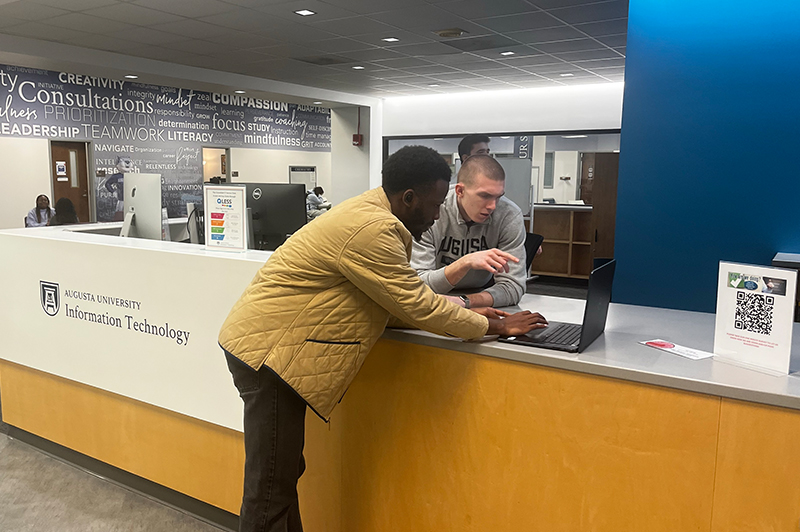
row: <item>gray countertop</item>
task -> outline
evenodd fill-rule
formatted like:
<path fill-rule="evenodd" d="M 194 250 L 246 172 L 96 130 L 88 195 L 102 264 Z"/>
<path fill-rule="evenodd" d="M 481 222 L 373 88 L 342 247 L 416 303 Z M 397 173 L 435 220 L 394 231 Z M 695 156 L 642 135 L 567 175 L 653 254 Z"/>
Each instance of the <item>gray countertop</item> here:
<path fill-rule="evenodd" d="M 777 376 L 723 362 L 715 358 L 692 360 L 642 345 L 638 342 L 659 338 L 681 345 L 709 352 L 713 351 L 715 315 L 711 314 L 618 304 L 611 304 L 605 333 L 582 353 L 574 354 L 502 343 L 496 341 L 470 342 L 441 337 L 420 331 L 390 329 L 385 332 L 384 338 L 426 345 L 497 358 L 613 378 L 800 410 L 800 377 L 793 375 Z M 581 323 L 585 301 L 526 294 L 520 304 L 521 308 L 541 312 L 548 320 Z M 800 324 L 795 324 L 792 351 L 792 371 L 800 370 Z"/>

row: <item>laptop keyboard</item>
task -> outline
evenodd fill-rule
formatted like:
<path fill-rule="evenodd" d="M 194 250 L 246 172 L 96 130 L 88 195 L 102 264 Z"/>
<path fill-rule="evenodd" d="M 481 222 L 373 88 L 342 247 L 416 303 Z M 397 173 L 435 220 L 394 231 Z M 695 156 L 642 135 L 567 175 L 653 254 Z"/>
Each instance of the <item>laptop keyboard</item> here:
<path fill-rule="evenodd" d="M 544 342 L 562 345 L 573 345 L 580 341 L 582 326 L 578 324 L 569 324 L 563 323 L 558 325 L 553 330 L 548 330 L 546 335 L 541 335 L 539 336 Z"/>

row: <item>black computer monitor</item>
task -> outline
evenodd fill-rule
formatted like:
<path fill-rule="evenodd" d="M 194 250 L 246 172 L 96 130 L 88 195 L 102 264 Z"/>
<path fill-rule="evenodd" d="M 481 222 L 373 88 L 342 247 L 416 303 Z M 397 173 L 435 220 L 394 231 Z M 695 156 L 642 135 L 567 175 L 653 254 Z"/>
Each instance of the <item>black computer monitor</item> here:
<path fill-rule="evenodd" d="M 233 185 L 246 185 L 246 193 L 247 207 L 252 213 L 252 232 L 253 236 L 252 249 L 274 250 L 279 246 L 293 233 L 301 228 L 307 222 L 306 203 L 305 184 L 269 183 L 225 183 Z"/>

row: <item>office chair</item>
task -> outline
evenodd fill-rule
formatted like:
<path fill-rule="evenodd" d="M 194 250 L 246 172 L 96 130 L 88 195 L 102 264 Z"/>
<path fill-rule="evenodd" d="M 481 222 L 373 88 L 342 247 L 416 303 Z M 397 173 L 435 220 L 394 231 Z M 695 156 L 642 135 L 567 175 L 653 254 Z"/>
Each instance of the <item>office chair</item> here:
<path fill-rule="evenodd" d="M 532 263 L 536 255 L 537 250 L 541 245 L 543 241 L 543 236 L 535 233 L 527 233 L 524 244 L 526 256 L 525 260 L 526 266 L 526 275 L 528 276 L 527 280 L 529 281 L 537 278 L 539 276 L 530 276 L 530 271 Z"/>

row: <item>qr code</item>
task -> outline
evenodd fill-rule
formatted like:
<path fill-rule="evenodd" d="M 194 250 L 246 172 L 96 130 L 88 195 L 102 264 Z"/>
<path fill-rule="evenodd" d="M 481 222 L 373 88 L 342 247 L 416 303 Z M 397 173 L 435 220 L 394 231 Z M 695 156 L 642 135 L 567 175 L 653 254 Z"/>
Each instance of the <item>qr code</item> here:
<path fill-rule="evenodd" d="M 770 335 L 772 331 L 772 327 L 774 306 L 774 296 L 738 291 L 737 296 L 734 326 L 737 329 L 760 334 Z"/>

